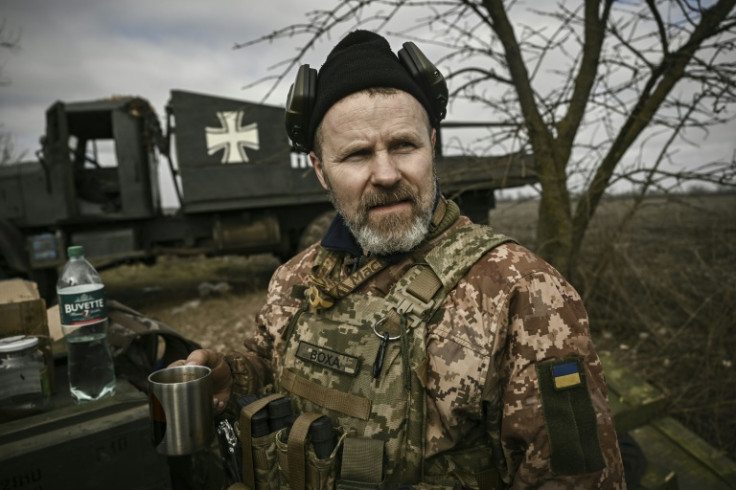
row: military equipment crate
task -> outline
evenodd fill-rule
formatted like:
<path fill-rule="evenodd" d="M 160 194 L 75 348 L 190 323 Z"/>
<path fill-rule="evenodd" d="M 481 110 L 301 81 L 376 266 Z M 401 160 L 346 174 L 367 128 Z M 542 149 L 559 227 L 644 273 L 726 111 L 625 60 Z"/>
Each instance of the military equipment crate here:
<path fill-rule="evenodd" d="M 75 489 L 115 489 L 168 490 L 172 488 L 166 457 L 158 454 L 151 443 L 147 397 L 122 379 L 117 381 L 117 394 L 109 399 L 75 405 L 61 383 L 66 383 L 65 365 L 62 369 L 57 369 L 57 392 L 52 399 L 53 407 L 46 412 L 0 424 L 0 488 L 32 490 Z"/>

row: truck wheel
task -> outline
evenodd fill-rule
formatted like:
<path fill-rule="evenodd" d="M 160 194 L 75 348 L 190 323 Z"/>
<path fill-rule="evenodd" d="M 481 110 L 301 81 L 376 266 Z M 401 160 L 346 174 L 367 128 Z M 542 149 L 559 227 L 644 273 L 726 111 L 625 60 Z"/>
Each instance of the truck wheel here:
<path fill-rule="evenodd" d="M 298 250 L 301 251 L 305 249 L 322 238 L 328 229 L 336 214 L 336 210 L 330 210 L 318 216 L 309 223 L 302 233 L 300 239 L 299 238 Z"/>

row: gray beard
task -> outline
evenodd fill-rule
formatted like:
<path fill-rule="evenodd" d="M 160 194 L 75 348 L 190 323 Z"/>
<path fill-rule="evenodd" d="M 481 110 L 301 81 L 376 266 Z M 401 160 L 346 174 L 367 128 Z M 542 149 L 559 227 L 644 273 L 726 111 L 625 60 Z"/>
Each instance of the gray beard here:
<path fill-rule="evenodd" d="M 388 255 L 396 253 L 409 252 L 418 246 L 424 239 L 428 232 L 433 212 L 432 204 L 437 192 L 437 181 L 433 177 L 433 185 L 432 200 L 425 210 L 421 208 L 422 202 L 418 204 L 417 214 L 408 226 L 402 224 L 400 218 L 387 217 L 380 230 L 371 227 L 369 223 L 360 223 L 348 219 L 341 206 L 330 189 L 329 197 L 334 206 L 342 216 L 348 228 L 364 252 L 369 254 L 382 255 Z"/>
<path fill-rule="evenodd" d="M 431 212 L 427 215 L 417 216 L 408 228 L 402 231 L 395 229 L 385 234 L 381 234 L 371 228 L 367 225 L 354 229 L 348 224 L 350 230 L 363 250 L 368 253 L 379 255 L 387 255 L 402 252 L 407 252 L 415 248 L 422 242 L 428 231 L 431 218 Z"/>

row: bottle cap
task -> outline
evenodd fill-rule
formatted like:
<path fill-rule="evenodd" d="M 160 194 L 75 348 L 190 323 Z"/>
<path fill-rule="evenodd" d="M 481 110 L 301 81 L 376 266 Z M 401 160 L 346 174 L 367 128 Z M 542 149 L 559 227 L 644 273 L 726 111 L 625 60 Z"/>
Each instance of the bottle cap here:
<path fill-rule="evenodd" d="M 37 345 L 38 343 L 38 338 L 34 337 L 28 337 L 21 335 L 15 336 L 0 339 L 0 353 L 7 353 L 21 351 Z"/>
<path fill-rule="evenodd" d="M 84 247 L 80 245 L 75 245 L 77 246 L 69 246 L 67 250 L 69 258 L 78 258 L 82 256 L 84 256 L 85 250 L 84 252 Z"/>

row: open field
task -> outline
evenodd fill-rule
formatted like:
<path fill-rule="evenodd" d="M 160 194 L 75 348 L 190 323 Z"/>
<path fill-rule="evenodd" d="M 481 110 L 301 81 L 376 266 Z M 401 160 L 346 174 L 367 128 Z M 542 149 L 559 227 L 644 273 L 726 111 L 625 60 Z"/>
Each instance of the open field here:
<path fill-rule="evenodd" d="M 736 195 L 714 195 L 655 197 L 647 199 L 637 214 L 622 229 L 617 229 L 632 200 L 617 197 L 603 203 L 594 221 L 581 256 L 581 271 L 574 283 L 585 298 L 598 351 L 611 353 L 643 378 L 669 395 L 671 413 L 731 458 L 736 458 L 736 265 Z M 268 279 L 278 263 L 270 254 L 249 257 L 191 258 L 163 258 L 154 266 L 136 265 L 122 266 L 102 272 L 110 297 L 171 325 L 186 336 L 215 349 L 237 348 L 242 337 L 254 326 L 254 316 L 263 301 Z M 492 225 L 534 249 L 536 202 L 502 202 L 490 215 Z"/>
<path fill-rule="evenodd" d="M 630 207 L 631 199 L 610 199 L 602 205 L 594 220 L 583 250 L 580 273 L 575 284 L 585 298 L 591 321 L 591 328 L 599 351 L 609 352 L 643 378 L 667 394 L 670 401 L 670 413 L 734 460 L 736 453 L 736 195 L 713 195 L 656 197 L 647 199 L 628 224 L 619 230 L 618 226 Z M 503 203 L 491 213 L 492 225 L 533 246 L 535 202 L 521 203 Z"/>

